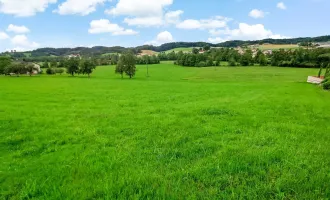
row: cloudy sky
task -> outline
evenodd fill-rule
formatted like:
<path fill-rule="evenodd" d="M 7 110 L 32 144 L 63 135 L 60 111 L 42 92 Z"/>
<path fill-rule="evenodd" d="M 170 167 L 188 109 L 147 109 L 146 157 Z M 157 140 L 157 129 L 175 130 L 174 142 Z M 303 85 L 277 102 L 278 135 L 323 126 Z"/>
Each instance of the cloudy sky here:
<path fill-rule="evenodd" d="M 244 40 L 252 40 L 268 38 L 279 38 L 326 35 L 330 33 L 329 21 L 330 17 L 330 0 L 324 0 L 199 0 L 0 0 L 0 51 L 11 50 L 15 49 L 19 51 L 28 50 L 44 47 L 60 47 L 95 46 L 99 45 L 108 46 L 114 46 L 118 45 L 128 47 L 146 44 L 158 45 L 174 41 L 204 41 L 214 43 L 237 39 Z"/>

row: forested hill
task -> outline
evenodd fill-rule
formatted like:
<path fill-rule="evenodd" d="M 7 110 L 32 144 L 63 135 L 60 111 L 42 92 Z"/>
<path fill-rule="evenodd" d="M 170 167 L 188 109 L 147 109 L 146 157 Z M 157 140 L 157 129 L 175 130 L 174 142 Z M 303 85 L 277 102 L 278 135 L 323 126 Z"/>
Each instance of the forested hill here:
<path fill-rule="evenodd" d="M 51 56 L 63 56 L 72 54 L 89 55 L 93 55 L 95 56 L 110 53 L 121 53 L 129 49 L 134 50 L 132 51 L 137 52 L 140 50 L 151 50 L 159 52 L 170 50 L 175 48 L 194 47 L 202 47 L 208 45 L 212 47 L 236 47 L 246 45 L 262 44 L 266 43 L 273 44 L 296 44 L 304 42 L 326 42 L 330 41 L 330 35 L 325 36 L 315 37 L 294 38 L 288 39 L 268 39 L 251 41 L 247 41 L 237 40 L 229 41 L 217 44 L 213 44 L 204 42 L 179 42 L 167 43 L 160 46 L 156 46 L 146 45 L 136 47 L 128 48 L 117 46 L 111 47 L 97 46 L 90 48 L 85 47 L 69 48 L 41 48 L 27 53 L 32 57 Z M 25 57 L 26 53 L 22 53 L 21 56 Z"/>

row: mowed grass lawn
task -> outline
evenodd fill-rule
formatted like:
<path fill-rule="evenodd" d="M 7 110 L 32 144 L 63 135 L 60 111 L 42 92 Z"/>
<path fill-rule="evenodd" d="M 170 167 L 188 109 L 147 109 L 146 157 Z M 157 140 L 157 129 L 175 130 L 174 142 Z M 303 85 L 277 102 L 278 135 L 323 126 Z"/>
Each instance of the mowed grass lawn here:
<path fill-rule="evenodd" d="M 72 78 L 66 75 L 31 77 L 0 77 L 0 191 L 1 199 L 326 199 L 330 197 L 330 114 L 329 109 L 330 93 L 317 86 L 306 83 L 307 75 L 317 75 L 317 69 L 303 69 L 268 67 L 250 67 L 184 68 L 167 63 L 149 66 L 150 77 L 146 79 L 146 66 L 138 66 L 137 77 L 131 80 L 127 79 L 121 80 L 119 76 L 114 74 L 114 67 L 99 67 L 90 79 L 81 76 Z"/>

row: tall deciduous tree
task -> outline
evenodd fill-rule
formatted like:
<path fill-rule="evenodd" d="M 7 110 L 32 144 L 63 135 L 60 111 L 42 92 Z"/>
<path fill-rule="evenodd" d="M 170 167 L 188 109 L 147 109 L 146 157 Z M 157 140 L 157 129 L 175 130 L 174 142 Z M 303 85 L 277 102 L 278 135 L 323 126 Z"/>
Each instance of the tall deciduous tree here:
<path fill-rule="evenodd" d="M 42 67 L 45 68 L 49 68 L 49 63 L 47 61 L 43 63 Z"/>
<path fill-rule="evenodd" d="M 51 68 L 57 68 L 58 67 L 58 63 L 56 61 L 52 61 L 50 65 Z"/>
<path fill-rule="evenodd" d="M 96 67 L 95 62 L 94 64 L 93 60 L 89 59 L 85 59 L 87 60 L 82 60 L 80 63 L 80 72 L 83 74 L 87 74 L 88 76 L 89 78 L 90 76 L 90 74 L 94 72 L 93 71 Z"/>
<path fill-rule="evenodd" d="M 9 66 L 11 65 L 12 61 L 9 57 L 0 57 L 0 74 L 4 74 L 5 73 L 5 69 Z"/>
<path fill-rule="evenodd" d="M 208 51 L 212 48 L 208 45 L 204 46 L 204 51 Z"/>
<path fill-rule="evenodd" d="M 198 54 L 199 52 L 200 51 L 196 48 L 193 48 L 192 51 L 193 54 Z"/>
<path fill-rule="evenodd" d="M 72 76 L 79 71 L 79 59 L 75 58 L 72 58 L 68 59 L 66 64 L 67 72 L 67 73 L 72 75 Z"/>
<path fill-rule="evenodd" d="M 33 76 L 32 75 L 36 69 L 36 66 L 34 64 L 30 63 L 29 64 L 25 66 L 26 71 L 29 73 L 29 76 Z"/>
<path fill-rule="evenodd" d="M 121 78 L 123 78 L 124 70 L 124 64 L 122 60 L 120 58 L 119 61 L 118 61 L 115 69 L 115 73 L 120 74 L 121 74 Z"/>
<path fill-rule="evenodd" d="M 120 73 L 122 76 L 123 74 L 124 73 L 130 77 L 131 78 L 135 76 L 136 70 L 136 62 L 134 54 L 131 52 L 126 52 L 120 57 L 116 67 L 116 73 Z"/>

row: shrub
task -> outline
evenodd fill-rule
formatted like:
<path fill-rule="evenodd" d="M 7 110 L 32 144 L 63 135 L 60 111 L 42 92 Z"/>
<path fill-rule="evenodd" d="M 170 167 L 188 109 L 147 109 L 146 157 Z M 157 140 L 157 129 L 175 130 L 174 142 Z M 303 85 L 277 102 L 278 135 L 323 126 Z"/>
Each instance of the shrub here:
<path fill-rule="evenodd" d="M 206 67 L 207 66 L 205 62 L 203 61 L 202 61 L 198 63 L 197 66 L 198 67 Z"/>
<path fill-rule="evenodd" d="M 64 69 L 62 68 L 56 68 L 55 70 L 56 74 L 58 74 L 62 75 L 64 73 Z"/>
<path fill-rule="evenodd" d="M 328 90 L 330 90 L 330 78 L 325 79 L 322 83 L 322 85 L 323 89 Z"/>
<path fill-rule="evenodd" d="M 236 61 L 234 59 L 230 59 L 228 65 L 231 66 L 236 66 Z"/>
<path fill-rule="evenodd" d="M 209 60 L 211 59 L 207 60 L 207 66 L 214 66 L 213 60 Z"/>
<path fill-rule="evenodd" d="M 46 74 L 51 75 L 56 74 L 56 72 L 54 68 L 47 68 L 46 73 Z"/>

